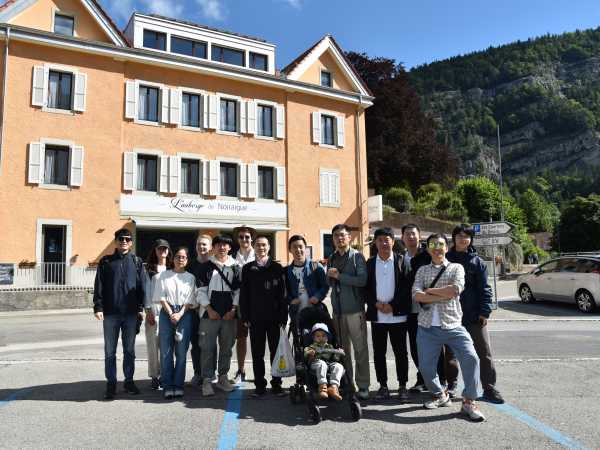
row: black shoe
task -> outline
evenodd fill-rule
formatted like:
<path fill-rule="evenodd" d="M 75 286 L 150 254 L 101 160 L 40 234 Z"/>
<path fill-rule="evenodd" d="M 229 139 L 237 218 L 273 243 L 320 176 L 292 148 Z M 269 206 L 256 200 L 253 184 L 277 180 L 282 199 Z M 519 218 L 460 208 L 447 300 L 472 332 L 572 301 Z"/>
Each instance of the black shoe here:
<path fill-rule="evenodd" d="M 262 387 L 260 388 L 256 388 L 254 392 L 251 395 L 252 397 L 257 399 L 262 398 L 267 394 L 267 392 L 266 388 Z"/>
<path fill-rule="evenodd" d="M 411 387 L 409 391 L 411 392 L 418 393 L 426 392 L 427 390 L 427 388 L 425 384 L 420 382 L 421 381 L 417 381 L 414 386 Z"/>
<path fill-rule="evenodd" d="M 389 390 L 387 386 L 382 385 L 379 389 L 375 397 L 376 401 L 382 401 L 389 400 L 390 398 L 390 394 Z"/>
<path fill-rule="evenodd" d="M 161 383 L 159 379 L 157 378 L 152 378 L 151 382 L 151 386 L 152 390 L 159 390 L 161 386 Z"/>
<path fill-rule="evenodd" d="M 484 390 L 483 396 L 483 399 L 489 402 L 496 404 L 503 404 L 504 400 L 500 393 L 495 389 L 494 388 L 490 389 Z"/>
<path fill-rule="evenodd" d="M 400 386 L 398 390 L 398 397 L 399 401 L 403 402 L 407 402 L 409 399 L 408 391 L 407 390 L 405 386 Z"/>
<path fill-rule="evenodd" d="M 105 400 L 110 400 L 114 399 L 116 391 L 116 384 L 112 383 L 107 383 L 106 390 L 104 397 Z"/>
<path fill-rule="evenodd" d="M 124 383 L 124 390 L 128 393 L 132 395 L 136 395 L 140 394 L 140 390 L 137 387 L 133 381 L 128 381 Z"/>
<path fill-rule="evenodd" d="M 451 399 L 453 399 L 457 397 L 457 388 L 458 388 L 456 383 L 451 383 L 453 384 L 449 384 L 447 388 L 447 392 Z"/>
<path fill-rule="evenodd" d="M 274 395 L 281 397 L 286 395 L 286 393 L 282 387 L 281 385 L 276 384 L 271 387 L 271 393 Z"/>

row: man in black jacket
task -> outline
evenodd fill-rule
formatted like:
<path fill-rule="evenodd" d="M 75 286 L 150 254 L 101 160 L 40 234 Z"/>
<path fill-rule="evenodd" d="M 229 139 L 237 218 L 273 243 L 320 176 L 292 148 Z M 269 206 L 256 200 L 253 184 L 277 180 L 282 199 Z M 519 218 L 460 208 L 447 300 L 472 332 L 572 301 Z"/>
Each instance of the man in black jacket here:
<path fill-rule="evenodd" d="M 367 308 L 366 318 L 373 323 L 371 327 L 376 376 L 380 386 L 376 399 L 381 400 L 389 399 L 390 393 L 387 384 L 387 375 L 386 352 L 389 335 L 395 358 L 396 372 L 399 385 L 398 393 L 400 401 L 408 401 L 406 386 L 408 380 L 407 329 L 407 317 L 411 310 L 412 303 L 408 278 L 402 270 L 403 266 L 403 255 L 393 254 L 394 236 L 393 231 L 389 228 L 380 228 L 375 231 L 374 239 L 378 254 L 367 261 L 367 284 L 366 288 Z"/>
<path fill-rule="evenodd" d="M 242 282 L 240 292 L 240 309 L 242 320 L 249 328 L 254 376 L 255 392 L 252 396 L 261 397 L 266 394 L 266 386 L 264 358 L 265 354 L 265 341 L 268 341 L 271 363 L 273 363 L 280 337 L 280 328 L 286 324 L 288 311 L 285 293 L 285 272 L 282 266 L 269 257 L 270 248 L 268 238 L 264 236 L 257 236 L 254 242 L 255 260 L 244 265 L 242 272 Z M 272 394 L 283 395 L 282 382 L 280 377 L 271 377 Z"/>
<path fill-rule="evenodd" d="M 105 374 L 107 381 L 105 399 L 109 400 L 114 398 L 116 390 L 116 350 L 120 332 L 123 347 L 124 359 L 123 364 L 124 380 L 124 389 L 131 394 L 139 394 L 139 390 L 133 382 L 133 378 L 135 366 L 135 342 L 137 321 L 143 319 L 143 307 L 145 292 L 145 271 L 141 260 L 131 252 L 132 242 L 131 232 L 126 229 L 121 229 L 115 232 L 116 249 L 112 255 L 103 256 L 99 263 L 95 279 L 93 300 L 95 317 L 103 323 L 105 363 Z"/>

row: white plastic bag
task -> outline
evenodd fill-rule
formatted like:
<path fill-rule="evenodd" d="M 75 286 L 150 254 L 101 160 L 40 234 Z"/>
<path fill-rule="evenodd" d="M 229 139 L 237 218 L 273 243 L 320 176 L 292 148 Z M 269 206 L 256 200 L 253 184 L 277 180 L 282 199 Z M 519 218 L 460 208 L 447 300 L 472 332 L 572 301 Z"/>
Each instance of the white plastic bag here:
<path fill-rule="evenodd" d="M 273 361 L 271 373 L 273 377 L 291 377 L 295 375 L 295 363 L 290 344 L 284 327 L 281 327 L 280 332 L 280 338 L 275 357 Z"/>

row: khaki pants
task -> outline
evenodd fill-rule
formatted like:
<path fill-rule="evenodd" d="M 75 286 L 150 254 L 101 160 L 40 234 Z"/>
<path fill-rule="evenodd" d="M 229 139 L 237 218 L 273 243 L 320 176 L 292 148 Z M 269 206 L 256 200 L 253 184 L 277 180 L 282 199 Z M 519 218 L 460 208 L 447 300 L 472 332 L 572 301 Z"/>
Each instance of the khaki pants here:
<path fill-rule="evenodd" d="M 159 324 L 158 325 L 159 318 L 158 313 L 155 317 L 155 325 L 150 325 L 145 321 L 145 332 L 148 360 L 148 376 L 151 378 L 160 378 L 160 370 L 159 347 L 159 336 L 158 332 Z"/>
<path fill-rule="evenodd" d="M 359 312 L 352 314 L 346 314 L 339 316 L 334 316 L 333 320 L 337 335 L 346 354 L 345 359 L 345 368 L 352 385 L 356 384 L 359 389 L 368 389 L 370 385 L 370 373 L 368 349 L 367 338 L 367 326 L 364 312 Z M 354 357 L 356 361 L 356 376 L 354 377 L 351 349 L 354 349 Z"/>

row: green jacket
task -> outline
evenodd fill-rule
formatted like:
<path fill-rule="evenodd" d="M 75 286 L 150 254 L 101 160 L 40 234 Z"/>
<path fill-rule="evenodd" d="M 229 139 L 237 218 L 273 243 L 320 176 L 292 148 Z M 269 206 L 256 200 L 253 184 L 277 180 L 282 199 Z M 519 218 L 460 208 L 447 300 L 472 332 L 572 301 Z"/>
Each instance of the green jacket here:
<path fill-rule="evenodd" d="M 315 350 L 315 352 L 326 350 L 332 350 L 335 348 L 331 344 L 327 343 L 321 344 L 315 342 L 310 345 L 304 349 L 304 355 L 305 359 L 308 359 L 308 352 L 311 350 Z M 330 353 L 326 352 L 328 353 L 315 354 L 315 359 L 322 360 L 328 362 L 340 362 L 340 354 Z"/>
<path fill-rule="evenodd" d="M 351 247 L 348 252 L 342 256 L 336 251 L 330 257 L 328 263 L 328 268 L 337 268 L 340 272 L 339 281 L 328 277 L 328 283 L 332 286 L 331 295 L 331 302 L 334 314 L 336 316 L 348 314 L 352 314 L 365 311 L 365 287 L 367 283 L 367 267 L 365 259 L 361 253 Z"/>

